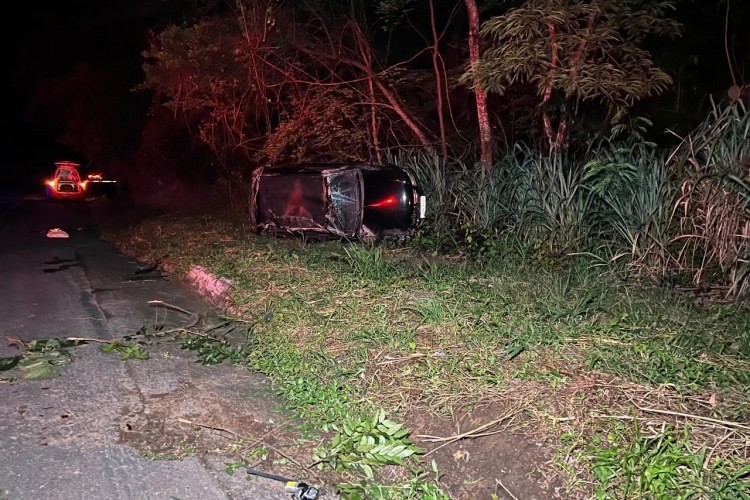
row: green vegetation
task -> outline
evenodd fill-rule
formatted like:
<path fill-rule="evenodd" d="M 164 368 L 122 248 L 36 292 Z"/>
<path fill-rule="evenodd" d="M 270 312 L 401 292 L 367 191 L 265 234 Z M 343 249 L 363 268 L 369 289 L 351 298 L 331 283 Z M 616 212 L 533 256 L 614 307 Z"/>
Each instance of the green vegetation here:
<path fill-rule="evenodd" d="M 527 426 L 561 421 L 547 430 L 553 435 L 567 431 L 575 444 L 569 452 L 583 457 L 575 473 L 603 466 L 588 448 L 584 436 L 598 436 L 612 425 L 607 415 L 630 415 L 654 426 L 673 422 L 686 432 L 676 434 L 679 447 L 714 449 L 709 469 L 697 469 L 703 482 L 717 484 L 742 471 L 736 443 L 747 437 L 748 428 L 726 426 L 747 419 L 750 364 L 746 307 L 729 303 L 716 310 L 702 310 L 687 296 L 623 279 L 621 267 L 604 268 L 583 254 L 549 261 L 530 254 L 521 254 L 518 245 L 502 246 L 500 258 L 477 265 L 471 261 L 443 259 L 409 249 L 330 242 L 311 244 L 298 240 L 269 240 L 251 235 L 229 222 L 203 218 L 144 223 L 136 231 L 143 236 L 161 226 L 162 239 L 131 239 L 130 251 L 141 256 L 162 254 L 156 245 L 169 245 L 194 228 L 210 223 L 216 234 L 234 234 L 234 240 L 216 239 L 181 246 L 175 261 L 179 268 L 195 261 L 221 272 L 230 267 L 237 284 L 231 304 L 251 317 L 273 310 L 273 319 L 255 328 L 240 356 L 231 359 L 267 374 L 292 411 L 310 426 L 334 431 L 334 436 L 318 453 L 319 465 L 346 470 L 348 487 L 377 484 L 380 461 L 367 456 L 369 447 L 356 448 L 365 435 L 377 446 L 382 434 L 364 432 L 359 428 L 387 407 L 396 422 L 416 408 L 445 415 L 500 397 L 527 414 Z M 624 426 L 610 448 L 634 446 L 640 438 Z M 657 410 L 711 418 L 717 422 L 647 412 Z M 615 495 L 620 483 L 610 479 L 601 484 Z M 390 492 L 403 490 L 408 483 L 382 486 Z M 392 450 L 407 444 L 384 443 Z M 732 487 L 743 488 L 740 476 Z M 722 476 L 714 475 L 720 462 Z"/>
<path fill-rule="evenodd" d="M 572 498 L 594 494 L 601 498 L 749 498 L 747 444 L 750 437 L 750 317 L 748 309 L 748 159 L 750 155 L 750 116 L 740 107 L 719 108 L 673 152 L 661 152 L 647 144 L 605 142 L 584 155 L 541 153 L 519 146 L 490 171 L 481 173 L 458 162 L 448 163 L 427 154 L 398 158 L 418 176 L 430 199 L 431 217 L 409 246 L 262 238 L 251 234 L 242 219 L 203 217 L 159 217 L 125 232 L 109 234 L 128 253 L 151 263 L 168 253 L 178 273 L 198 264 L 235 280 L 229 306 L 242 319 L 225 328 L 244 327 L 240 336 L 184 333 L 184 344 L 206 364 L 228 360 L 267 374 L 293 414 L 304 419 L 307 431 L 320 430 L 325 434 L 311 461 L 323 470 L 340 472 L 340 491 L 352 498 L 443 498 L 445 487 L 435 465 L 433 478 L 419 464 L 431 440 L 410 436 L 414 412 L 453 416 L 483 404 L 502 402 L 506 415 L 525 415 L 522 419 L 511 418 L 515 430 L 540 433 L 556 447 L 555 462 Z M 396 479 L 382 472 L 394 467 L 404 470 Z"/>
<path fill-rule="evenodd" d="M 718 499 L 749 499 L 747 480 L 750 475 L 750 466 L 739 467 L 720 459 L 708 464 L 709 450 L 704 447 L 698 450 L 690 449 L 690 432 L 686 429 L 682 434 L 668 428 L 649 436 L 642 436 L 636 419 L 633 436 L 626 439 L 616 433 L 611 433 L 604 448 L 599 439 L 595 439 L 591 448 L 594 474 L 599 483 L 596 493 L 597 498 L 695 498 L 708 497 Z"/>
<path fill-rule="evenodd" d="M 325 463 L 338 471 L 352 469 L 360 469 L 368 479 L 372 479 L 374 475 L 373 468 L 388 465 L 406 466 L 406 459 L 422 452 L 407 437 L 410 431 L 402 425 L 386 419 L 385 412 L 381 410 L 376 416 L 370 419 L 359 419 L 355 421 L 345 421 L 339 426 L 334 424 L 330 427 L 337 432 L 329 444 L 316 450 L 314 456 L 315 463 Z"/>
<path fill-rule="evenodd" d="M 251 235 L 243 221 L 210 216 L 161 217 L 111 235 L 127 253 L 153 264 L 168 256 L 177 274 L 199 264 L 235 282 L 228 306 L 236 317 L 209 329 L 172 331 L 203 365 L 231 362 L 268 375 L 290 411 L 325 440 L 315 451 L 316 466 L 341 475 L 340 491 L 352 498 L 445 498 L 436 461 L 426 474 L 419 459 L 430 452 L 409 430 L 416 413 L 453 415 L 500 401 L 515 430 L 534 431 L 556 447 L 555 462 L 572 497 L 594 494 L 602 498 L 749 497 L 747 451 L 750 440 L 750 219 L 750 115 L 741 105 L 745 88 L 732 81 L 733 105 L 715 107 L 689 137 L 659 136 L 667 150 L 648 142 L 650 119 L 668 121 L 681 112 L 685 123 L 669 123 L 680 130 L 692 127 L 717 83 L 703 78 L 724 71 L 714 50 L 664 43 L 681 31 L 680 18 L 700 25 L 688 40 L 734 40 L 725 47 L 730 74 L 741 61 L 744 3 L 724 3 L 726 18 L 706 17 L 703 2 L 584 0 L 467 1 L 239 2 L 180 7 L 160 20 L 143 58 L 143 81 L 134 84 L 150 107 L 142 123 L 102 124 L 102 107 L 126 111 L 109 115 L 136 116 L 127 99 L 104 106 L 89 96 L 120 96 L 106 89 L 122 75 L 106 77 L 82 64 L 60 81 L 38 86 L 37 100 L 63 134 L 59 140 L 97 163 L 116 165 L 135 187 L 134 195 L 163 207 L 175 194 L 170 179 L 217 181 L 204 199 L 229 198 L 243 213 L 251 167 L 265 162 L 349 160 L 398 163 L 412 170 L 429 199 L 429 218 L 409 246 L 265 239 Z M 29 351 L 28 355 L 0 361 L 0 369 L 35 368 L 32 378 L 54 376 L 59 350 Z M 125 359 L 148 357 L 136 338 L 125 337 L 103 347 Z M 633 110 L 660 110 L 649 117 L 635 115 Z M 481 29 L 482 43 L 469 35 Z"/>
<path fill-rule="evenodd" d="M 17 368 L 21 379 L 32 380 L 47 380 L 59 376 L 58 366 L 69 363 L 72 358 L 68 350 L 77 343 L 58 339 L 32 340 L 27 344 L 17 339 L 8 338 L 8 342 L 23 346 L 25 350 L 23 354 L 6 358 L 0 358 L 0 371 L 5 371 Z"/>
<path fill-rule="evenodd" d="M 122 360 L 134 359 L 141 360 L 148 360 L 151 354 L 141 346 L 134 343 L 118 341 L 112 341 L 101 346 L 100 351 L 108 353 L 117 353 Z"/>

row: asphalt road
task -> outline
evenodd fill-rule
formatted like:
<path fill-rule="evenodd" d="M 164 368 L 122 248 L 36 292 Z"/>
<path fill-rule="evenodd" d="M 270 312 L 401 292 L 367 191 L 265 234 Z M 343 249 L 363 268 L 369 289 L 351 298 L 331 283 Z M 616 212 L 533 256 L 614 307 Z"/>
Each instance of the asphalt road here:
<path fill-rule="evenodd" d="M 274 414 L 266 380 L 233 365 L 203 366 L 195 362 L 194 354 L 166 346 L 145 361 L 121 360 L 115 355 L 104 353 L 94 343 L 72 348 L 73 361 L 60 367 L 61 376 L 48 380 L 9 379 L 10 372 L 0 372 L 0 496 L 0 500 L 98 499 L 289 499 L 280 483 L 263 479 L 247 480 L 243 471 L 230 475 L 223 469 L 232 455 L 203 452 L 200 443 L 212 442 L 218 449 L 231 449 L 229 440 L 206 427 L 185 425 L 185 421 L 250 433 L 265 433 L 280 416 Z M 109 339 L 135 333 L 141 327 L 158 323 L 168 327 L 187 324 L 184 314 L 147 305 L 149 300 L 160 300 L 191 311 L 209 315 L 212 309 L 183 284 L 167 280 L 156 271 L 138 275 L 137 265 L 97 238 L 95 216 L 106 216 L 106 210 L 118 210 L 107 202 L 81 203 L 50 203 L 42 199 L 4 197 L 0 197 L 0 358 L 19 354 L 16 345 L 7 345 L 6 338 L 23 340 L 77 337 Z M 46 232 L 56 226 L 68 232 L 69 239 L 47 239 Z"/>

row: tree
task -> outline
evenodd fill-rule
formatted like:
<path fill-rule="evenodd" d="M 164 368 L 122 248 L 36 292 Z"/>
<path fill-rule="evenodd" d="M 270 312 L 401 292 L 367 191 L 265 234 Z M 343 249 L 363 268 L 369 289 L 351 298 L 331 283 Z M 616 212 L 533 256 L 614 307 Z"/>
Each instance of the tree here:
<path fill-rule="evenodd" d="M 607 123 L 614 127 L 622 127 L 629 111 L 635 103 L 647 97 L 662 93 L 672 82 L 669 75 L 654 64 L 651 54 L 643 47 L 649 37 L 675 36 L 679 33 L 680 25 L 665 15 L 674 8 L 674 0 L 649 1 L 645 0 L 530 0 L 500 16 L 493 17 L 483 24 L 481 33 L 492 46 L 484 52 L 479 64 L 473 66 L 463 77 L 463 82 L 481 81 L 490 92 L 502 94 L 511 86 L 519 84 L 531 85 L 540 100 L 540 112 L 543 130 L 550 151 L 567 146 L 569 119 L 578 112 L 582 103 L 597 103 L 604 107 Z M 556 107 L 558 117 L 552 119 Z"/>
<path fill-rule="evenodd" d="M 271 120 L 268 108 L 274 97 L 268 93 L 268 83 L 274 80 L 265 66 L 256 64 L 256 55 L 265 49 L 243 33 L 237 22 L 223 17 L 214 17 L 189 26 L 170 26 L 154 37 L 149 50 L 144 53 L 145 81 L 139 88 L 153 91 L 155 99 L 173 110 L 176 116 L 182 117 L 196 128 L 201 138 L 213 151 L 218 162 L 225 167 L 236 156 L 251 157 L 249 137 L 258 130 L 265 132 Z"/>
<path fill-rule="evenodd" d="M 481 164 L 487 170 L 492 166 L 492 136 L 487 106 L 486 94 L 479 67 L 481 57 L 479 43 L 479 32 L 480 23 L 478 6 L 476 0 L 465 0 L 468 18 L 469 72 L 472 76 L 470 80 L 474 92 L 480 136 L 481 158 Z"/>

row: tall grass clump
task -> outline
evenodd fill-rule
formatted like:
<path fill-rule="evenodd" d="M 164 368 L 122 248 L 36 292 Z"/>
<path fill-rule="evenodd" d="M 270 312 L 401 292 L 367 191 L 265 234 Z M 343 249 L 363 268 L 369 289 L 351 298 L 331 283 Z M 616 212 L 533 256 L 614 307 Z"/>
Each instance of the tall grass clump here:
<path fill-rule="evenodd" d="M 610 243 L 614 259 L 625 258 L 636 273 L 664 277 L 672 266 L 673 260 L 669 252 L 673 206 L 677 196 L 674 182 L 668 172 L 664 155 L 648 144 L 633 142 L 622 144 L 608 144 L 595 150 L 592 158 L 585 163 L 582 181 L 593 196 L 590 222 L 596 226 L 602 239 Z"/>
<path fill-rule="evenodd" d="M 675 205 L 675 215 L 679 224 L 679 232 L 674 239 L 678 243 L 675 258 L 690 275 L 696 286 L 725 280 L 730 296 L 746 296 L 750 290 L 750 115 L 740 103 L 721 108 L 714 106 L 706 120 L 691 134 L 684 138 L 669 159 L 669 168 L 682 178 L 679 188 L 679 198 Z"/>
<path fill-rule="evenodd" d="M 715 106 L 701 125 L 670 151 L 636 139 L 602 143 L 578 155 L 562 152 L 549 153 L 518 143 L 489 170 L 460 159 L 448 159 L 429 153 L 396 155 L 392 160 L 412 171 L 428 198 L 428 220 L 418 239 L 436 251 L 457 250 L 476 257 L 495 256 L 510 241 L 554 257 L 580 251 L 595 255 L 602 261 L 623 261 L 633 273 L 671 282 L 693 282 L 695 286 L 718 285 L 727 288 L 726 296 L 741 297 L 750 292 L 750 115 L 740 103 L 723 107 Z"/>
<path fill-rule="evenodd" d="M 552 252 L 562 252 L 567 249 L 576 248 L 588 237 L 591 228 L 587 221 L 590 204 L 590 194 L 581 188 L 582 165 L 566 155 L 548 155 L 520 143 L 498 161 L 493 169 L 488 171 L 461 160 L 447 161 L 438 157 L 424 154 L 411 155 L 397 161 L 412 172 L 427 196 L 428 202 L 428 232 L 434 240 L 467 250 L 473 254 L 482 253 L 504 235 L 519 238 L 529 247 L 542 245 Z"/>
<path fill-rule="evenodd" d="M 588 240 L 591 233 L 591 197 L 583 187 L 582 178 L 583 171 L 581 163 L 574 157 L 564 153 L 547 154 L 525 146 L 517 146 L 515 151 L 502 162 L 504 174 L 516 185 L 514 198 L 510 200 L 509 207 L 518 223 L 516 227 L 518 233 L 528 242 L 538 247 L 542 242 L 548 251 L 555 254 L 561 254 L 571 250 L 581 249 Z"/>

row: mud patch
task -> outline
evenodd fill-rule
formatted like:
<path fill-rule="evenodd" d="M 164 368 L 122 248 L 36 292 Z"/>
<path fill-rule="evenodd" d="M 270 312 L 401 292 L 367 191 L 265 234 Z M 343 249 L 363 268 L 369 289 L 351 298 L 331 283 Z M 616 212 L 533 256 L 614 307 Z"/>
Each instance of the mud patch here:
<path fill-rule="evenodd" d="M 204 391 L 192 384 L 187 384 L 176 390 L 165 394 L 143 396 L 143 407 L 135 411 L 128 409 L 124 410 L 123 424 L 120 429 L 118 442 L 131 446 L 147 456 L 156 458 L 175 459 L 190 455 L 221 451 L 234 441 L 238 441 L 245 437 L 262 436 L 273 427 L 270 423 L 255 420 L 252 415 L 243 411 L 242 405 L 226 400 L 214 393 Z"/>
<path fill-rule="evenodd" d="M 533 500 L 540 499 L 562 498 L 564 493 L 559 480 L 552 472 L 552 468 L 539 468 L 550 463 L 551 453 L 543 445 L 522 434 L 500 428 L 500 432 L 489 431 L 477 433 L 477 437 L 464 438 L 438 448 L 442 443 L 416 438 L 417 444 L 428 452 L 424 458 L 426 470 L 430 470 L 430 462 L 434 459 L 438 467 L 441 485 L 456 499 L 499 498 Z M 413 436 L 435 436 L 446 437 L 457 436 L 494 421 L 503 414 L 503 410 L 497 407 L 490 406 L 477 409 L 468 414 L 452 419 L 415 411 L 406 418 Z"/>

